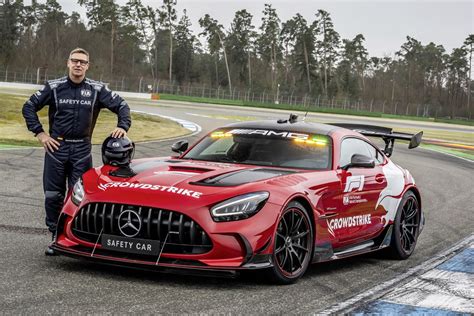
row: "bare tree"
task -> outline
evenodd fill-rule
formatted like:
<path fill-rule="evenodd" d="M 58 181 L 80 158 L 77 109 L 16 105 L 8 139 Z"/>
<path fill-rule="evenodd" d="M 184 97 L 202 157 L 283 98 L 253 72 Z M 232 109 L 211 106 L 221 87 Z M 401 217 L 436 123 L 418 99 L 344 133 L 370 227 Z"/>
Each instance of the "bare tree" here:
<path fill-rule="evenodd" d="M 230 94 L 232 94 L 232 86 L 230 73 L 225 44 L 224 39 L 225 39 L 225 35 L 223 31 L 223 26 L 214 19 L 209 16 L 207 13 L 203 18 L 200 18 L 199 22 L 200 26 L 204 29 L 200 35 L 206 36 L 208 41 L 209 49 L 211 53 L 215 53 L 219 51 L 219 46 L 222 50 L 224 57 L 228 80 L 229 90 Z"/>
<path fill-rule="evenodd" d="M 464 42 L 469 54 L 469 67 L 467 81 L 468 81 L 467 98 L 467 106 L 469 113 L 469 117 L 471 120 L 472 116 L 471 97 L 472 92 L 471 88 L 472 76 L 472 56 L 474 47 L 474 34 L 470 34 L 466 39 Z"/>

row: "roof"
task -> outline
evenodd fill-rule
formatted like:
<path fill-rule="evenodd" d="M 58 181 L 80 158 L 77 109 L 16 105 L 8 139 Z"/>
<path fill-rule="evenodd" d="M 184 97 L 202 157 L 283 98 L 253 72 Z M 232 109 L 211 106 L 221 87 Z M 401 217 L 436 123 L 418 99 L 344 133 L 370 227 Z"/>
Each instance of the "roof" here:
<path fill-rule="evenodd" d="M 224 126 L 226 128 L 256 129 L 263 130 L 273 130 L 293 132 L 299 132 L 313 134 L 327 135 L 333 131 L 342 129 L 342 128 L 330 125 L 323 124 L 303 121 L 299 121 L 292 123 L 287 122 L 282 123 L 278 123 L 277 120 L 262 120 L 258 121 L 251 121 L 235 123 Z"/>

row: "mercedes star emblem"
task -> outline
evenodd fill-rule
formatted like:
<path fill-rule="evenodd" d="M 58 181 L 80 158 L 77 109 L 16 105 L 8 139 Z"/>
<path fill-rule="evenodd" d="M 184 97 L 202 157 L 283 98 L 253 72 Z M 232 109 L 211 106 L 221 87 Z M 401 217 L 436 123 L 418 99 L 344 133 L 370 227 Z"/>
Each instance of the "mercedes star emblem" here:
<path fill-rule="evenodd" d="M 135 211 L 131 210 L 125 210 L 119 215 L 118 222 L 119 229 L 122 234 L 127 237 L 135 237 L 140 232 L 142 223 L 140 217 Z"/>

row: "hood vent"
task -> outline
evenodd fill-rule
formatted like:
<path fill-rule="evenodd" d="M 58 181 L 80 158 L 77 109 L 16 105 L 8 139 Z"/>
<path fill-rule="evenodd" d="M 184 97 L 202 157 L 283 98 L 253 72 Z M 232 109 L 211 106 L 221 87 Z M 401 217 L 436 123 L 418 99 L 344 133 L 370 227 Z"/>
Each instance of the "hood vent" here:
<path fill-rule="evenodd" d="M 133 161 L 130 167 L 136 174 L 146 171 L 150 169 L 157 168 L 157 167 L 165 165 L 166 163 L 165 161 L 157 159 L 158 160 L 154 160 L 143 162 L 133 163 Z"/>
<path fill-rule="evenodd" d="M 201 167 L 189 166 L 183 166 L 175 165 L 173 166 L 169 166 L 169 171 L 180 171 L 198 173 L 203 173 L 213 171 L 216 169 L 203 168 Z"/>
<path fill-rule="evenodd" d="M 183 161 L 177 160 L 166 160 L 163 162 L 172 163 L 183 163 Z"/>
<path fill-rule="evenodd" d="M 248 183 L 260 181 L 265 180 L 272 178 L 289 174 L 295 173 L 295 171 L 289 170 L 284 170 L 264 168 L 258 168 L 260 169 L 242 170 L 223 174 L 213 177 L 208 178 L 198 181 L 190 183 L 190 184 L 206 186 L 236 186 Z"/>

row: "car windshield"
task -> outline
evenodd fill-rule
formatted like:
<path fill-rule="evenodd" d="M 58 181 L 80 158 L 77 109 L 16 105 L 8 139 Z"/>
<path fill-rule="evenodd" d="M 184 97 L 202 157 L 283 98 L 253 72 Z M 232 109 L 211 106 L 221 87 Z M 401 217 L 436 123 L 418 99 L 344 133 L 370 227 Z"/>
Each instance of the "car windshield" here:
<path fill-rule="evenodd" d="M 209 134 L 188 152 L 183 158 L 219 162 L 226 162 L 267 166 L 284 167 L 322 170 L 331 168 L 331 138 L 325 135 L 269 130 L 241 129 L 219 129 Z"/>

